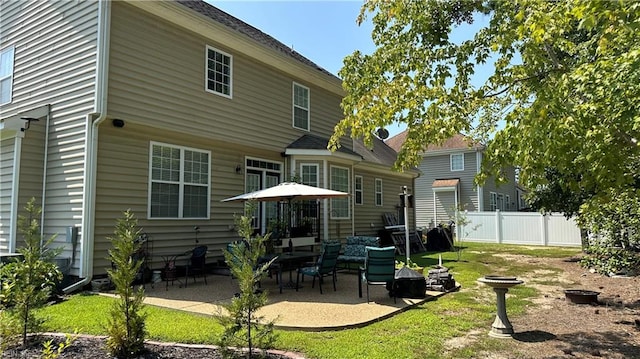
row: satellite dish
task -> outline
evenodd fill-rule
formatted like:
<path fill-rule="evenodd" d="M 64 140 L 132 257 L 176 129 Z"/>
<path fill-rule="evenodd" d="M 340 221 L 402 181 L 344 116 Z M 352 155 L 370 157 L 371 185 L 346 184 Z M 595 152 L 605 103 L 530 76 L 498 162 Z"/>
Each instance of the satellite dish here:
<path fill-rule="evenodd" d="M 379 138 L 383 140 L 387 139 L 389 137 L 389 133 L 387 129 L 383 128 L 378 128 L 380 129 L 377 129 L 376 133 Z"/>

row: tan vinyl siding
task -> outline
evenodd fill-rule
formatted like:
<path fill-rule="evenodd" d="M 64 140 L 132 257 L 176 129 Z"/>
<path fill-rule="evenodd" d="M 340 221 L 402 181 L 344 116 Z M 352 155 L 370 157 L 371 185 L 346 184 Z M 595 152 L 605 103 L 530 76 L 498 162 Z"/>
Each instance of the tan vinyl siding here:
<path fill-rule="evenodd" d="M 45 200 L 43 206 L 45 217 L 43 226 L 46 237 L 58 233 L 58 243 L 66 247 L 65 227 L 80 224 L 82 219 L 84 175 L 85 129 L 87 114 L 94 112 L 94 100 L 96 69 L 98 9 L 98 1 L 2 1 L 1 6 L 2 39 L 3 45 L 15 45 L 14 77 L 12 103 L 2 106 L 2 114 L 16 114 L 51 104 L 51 117 L 49 131 L 45 134 L 46 118 L 34 123 L 26 135 L 23 147 L 23 170 L 21 174 L 20 201 L 21 208 L 26 198 L 35 194 L 42 196 L 42 181 L 45 135 L 48 140 L 47 154 L 48 158 Z M 30 141 L 31 131 L 43 133 L 39 141 Z"/>
<path fill-rule="evenodd" d="M 109 91 L 109 114 L 115 117 L 173 131 L 205 136 L 213 140 L 226 141 L 269 150 L 280 151 L 295 139 L 308 132 L 292 128 L 292 85 L 294 81 L 310 88 L 311 132 L 328 138 L 331 134 L 335 123 L 341 118 L 340 97 L 323 90 L 299 78 L 295 78 L 217 44 L 214 39 L 207 39 L 151 16 L 123 2 L 114 2 L 112 8 L 112 24 Z M 232 85 L 234 94 L 231 99 L 205 91 L 205 51 L 207 44 L 233 56 Z"/>
<path fill-rule="evenodd" d="M 112 236 L 116 221 L 126 209 L 131 209 L 138 219 L 139 225 L 153 239 L 153 251 L 155 255 L 153 265 L 156 269 L 161 266 L 159 253 L 180 253 L 195 246 L 195 233 L 192 228 L 197 225 L 201 228 L 198 237 L 199 243 L 207 245 L 212 252 L 212 256 L 222 256 L 222 250 L 227 243 L 238 238 L 237 232 L 228 228 L 234 223 L 234 214 L 242 214 L 242 202 L 223 203 L 221 200 L 244 192 L 244 175 L 235 173 L 236 166 L 244 163 L 245 156 L 272 161 L 283 161 L 279 152 L 267 152 L 218 141 L 177 133 L 171 133 L 161 130 L 129 123 L 122 128 L 115 128 L 109 122 L 100 126 L 96 206 L 96 218 L 94 268 L 96 274 L 103 273 L 109 264 L 105 258 L 110 245 L 108 237 Z M 209 220 L 173 219 L 167 220 L 147 219 L 149 148 L 150 141 L 154 141 L 197 149 L 211 151 L 211 215 Z"/>
<path fill-rule="evenodd" d="M 402 193 L 402 187 L 407 185 L 408 193 L 412 193 L 411 179 L 400 177 L 391 173 L 386 174 L 380 172 L 368 171 L 359 166 L 357 167 L 355 175 L 361 175 L 363 179 L 363 205 L 354 206 L 355 218 L 355 233 L 358 235 L 378 235 L 380 230 L 384 229 L 384 224 L 382 216 L 385 213 L 393 213 L 400 219 L 398 211 L 403 211 L 403 209 L 398 207 L 400 204 L 399 194 Z M 383 184 L 383 206 L 375 206 L 375 178 L 381 179 Z M 413 208 L 408 208 L 410 230 L 413 230 L 414 217 L 413 212 Z"/>
<path fill-rule="evenodd" d="M 10 225 L 12 220 L 11 215 L 11 199 L 13 187 L 12 181 L 13 173 L 13 168 L 15 153 L 15 138 L 0 139 L 0 252 L 8 252 L 10 237 Z"/>

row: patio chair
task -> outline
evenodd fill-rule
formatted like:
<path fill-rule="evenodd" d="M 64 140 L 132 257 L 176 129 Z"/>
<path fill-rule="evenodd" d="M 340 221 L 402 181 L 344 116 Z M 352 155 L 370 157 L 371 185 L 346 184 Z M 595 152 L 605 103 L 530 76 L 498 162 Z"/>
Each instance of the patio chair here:
<path fill-rule="evenodd" d="M 341 247 L 341 243 L 325 243 L 323 246 L 322 252 L 315 265 L 307 267 L 298 268 L 296 279 L 296 291 L 298 291 L 300 278 L 301 274 L 304 281 L 304 275 L 313 276 L 312 289 L 315 285 L 315 279 L 318 278 L 320 291 L 322 295 L 322 286 L 323 278 L 327 276 L 332 276 L 334 292 L 336 289 L 336 268 L 337 260 Z"/>
<path fill-rule="evenodd" d="M 365 249 L 366 253 L 366 257 L 364 266 L 359 268 L 359 278 L 358 285 L 359 297 L 362 297 L 362 283 L 366 281 L 367 287 L 367 303 L 369 303 L 369 285 L 384 285 L 389 288 L 393 288 L 393 283 L 395 276 L 395 246 L 383 247 L 371 247 L 367 246 Z M 389 293 L 394 297 L 394 304 L 396 301 L 396 297 L 393 291 Z"/>
<path fill-rule="evenodd" d="M 194 247 L 196 248 L 192 249 L 190 259 L 188 263 L 185 268 L 185 287 L 187 287 L 189 275 L 193 278 L 195 284 L 196 278 L 195 280 L 196 275 L 203 275 L 205 284 L 208 284 L 206 277 L 207 270 L 206 265 L 206 256 L 208 247 L 204 245 Z"/>

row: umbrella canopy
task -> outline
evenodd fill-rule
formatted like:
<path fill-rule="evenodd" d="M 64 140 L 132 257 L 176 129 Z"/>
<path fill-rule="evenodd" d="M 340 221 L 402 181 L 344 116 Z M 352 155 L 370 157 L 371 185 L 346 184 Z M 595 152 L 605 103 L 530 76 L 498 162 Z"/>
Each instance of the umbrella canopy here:
<path fill-rule="evenodd" d="M 311 186 L 293 182 L 284 182 L 275 186 L 268 188 L 228 198 L 222 200 L 222 202 L 237 201 L 246 201 L 250 200 L 265 201 L 301 200 L 341 197 L 349 196 L 348 193 L 332 190 Z"/>

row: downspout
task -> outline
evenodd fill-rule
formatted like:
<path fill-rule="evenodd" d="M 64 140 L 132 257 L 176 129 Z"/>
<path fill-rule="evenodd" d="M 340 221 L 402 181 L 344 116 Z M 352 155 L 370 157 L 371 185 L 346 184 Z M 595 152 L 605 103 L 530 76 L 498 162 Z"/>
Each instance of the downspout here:
<path fill-rule="evenodd" d="M 51 105 L 49 103 L 47 106 L 47 116 L 46 120 L 45 133 L 44 154 L 43 159 L 44 163 L 43 168 L 42 191 L 41 200 L 41 217 L 40 222 L 41 226 L 41 241 L 45 240 L 44 239 L 44 224 L 46 207 L 45 205 L 47 177 L 48 159 L 49 130 L 50 126 L 51 109 Z"/>
<path fill-rule="evenodd" d="M 329 235 L 329 199 L 323 199 L 323 235 L 323 239 L 328 240 L 330 236 Z M 327 165 L 327 161 L 325 158 L 323 161 L 323 182 L 324 188 L 330 188 L 328 181 Z"/>
<path fill-rule="evenodd" d="M 84 208 L 81 227 L 82 231 L 80 253 L 80 267 L 79 276 L 81 280 L 63 289 L 63 293 L 69 293 L 81 288 L 90 282 L 93 276 L 93 271 L 95 224 L 95 195 L 97 164 L 98 134 L 98 127 L 106 118 L 107 111 L 108 67 L 110 24 L 110 10 L 111 2 L 107 0 L 99 0 L 98 9 L 98 26 L 96 60 L 96 80 L 95 84 L 94 113 L 87 114 L 85 129 L 86 135 L 83 197 Z"/>
<path fill-rule="evenodd" d="M 12 189 L 11 200 L 10 218 L 18 218 L 18 201 L 19 189 L 20 167 L 21 158 L 22 140 L 24 136 L 24 132 L 18 131 L 15 137 L 13 167 Z M 10 223 L 10 228 L 9 253 L 13 253 L 16 249 L 17 233 L 17 221 L 13 219 Z"/>
<path fill-rule="evenodd" d="M 484 211 L 484 203 L 483 186 L 479 185 L 477 185 L 477 191 L 478 195 L 477 197 L 478 205 L 476 209 L 476 212 L 480 212 Z M 481 170 L 482 154 L 479 150 L 476 150 L 476 174 L 480 173 Z"/>

